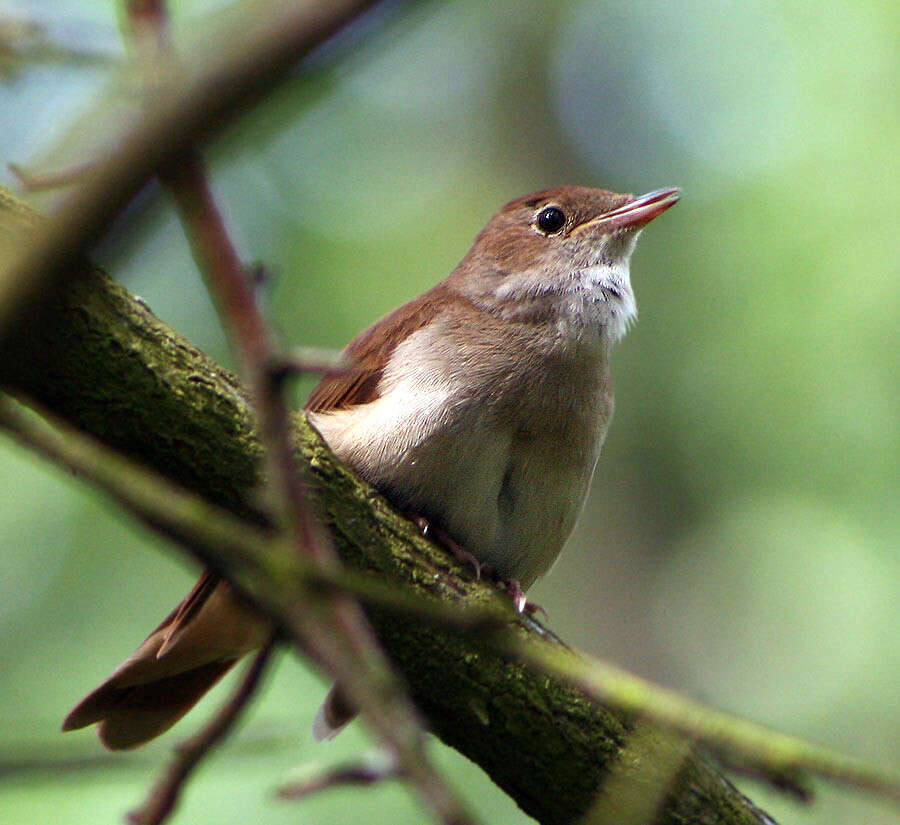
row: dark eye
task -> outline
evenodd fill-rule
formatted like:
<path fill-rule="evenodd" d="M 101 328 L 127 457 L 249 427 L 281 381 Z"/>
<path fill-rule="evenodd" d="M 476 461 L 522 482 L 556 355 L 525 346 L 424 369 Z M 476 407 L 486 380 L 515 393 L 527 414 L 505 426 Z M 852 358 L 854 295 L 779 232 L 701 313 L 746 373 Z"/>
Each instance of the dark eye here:
<path fill-rule="evenodd" d="M 559 231 L 565 225 L 566 217 L 562 210 L 554 206 L 550 206 L 542 210 L 537 217 L 537 225 L 541 232 L 549 235 Z"/>

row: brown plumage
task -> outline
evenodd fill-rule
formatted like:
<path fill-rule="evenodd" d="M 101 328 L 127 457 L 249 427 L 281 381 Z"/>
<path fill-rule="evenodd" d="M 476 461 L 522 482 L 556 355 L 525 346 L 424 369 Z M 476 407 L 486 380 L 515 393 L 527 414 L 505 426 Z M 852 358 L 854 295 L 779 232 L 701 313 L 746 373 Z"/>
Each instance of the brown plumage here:
<path fill-rule="evenodd" d="M 99 722 L 98 734 L 103 744 L 113 750 L 134 748 L 168 730 L 245 654 L 263 645 L 269 634 L 268 626 L 236 600 L 228 584 L 206 571 L 188 595 L 107 680 L 83 699 L 66 717 L 62 730 L 69 731 Z"/>
<path fill-rule="evenodd" d="M 614 406 L 607 354 L 636 312 L 627 264 L 639 229 L 678 200 L 677 190 L 661 190 L 639 198 L 580 187 L 563 187 L 512 200 L 495 214 L 460 264 L 445 281 L 377 322 L 347 345 L 349 372 L 321 380 L 307 403 L 310 419 L 338 456 L 400 506 L 424 516 L 496 573 L 526 588 L 549 569 L 570 534 L 583 502 Z M 67 716 L 64 731 L 99 723 L 100 740 L 111 749 L 133 748 L 169 729 L 246 653 L 266 643 L 270 626 L 238 602 L 228 584 L 205 572 L 189 595 L 121 666 Z M 338 688 L 334 688 L 316 722 L 317 737 L 330 736 L 354 715 Z"/>
<path fill-rule="evenodd" d="M 316 386 L 306 402 L 305 409 L 311 412 L 325 412 L 368 403 L 379 398 L 379 385 L 384 371 L 398 343 L 430 322 L 440 310 L 447 291 L 443 286 L 439 285 L 386 316 L 352 340 L 344 350 L 344 354 L 351 367 L 345 372 L 324 378 Z"/>

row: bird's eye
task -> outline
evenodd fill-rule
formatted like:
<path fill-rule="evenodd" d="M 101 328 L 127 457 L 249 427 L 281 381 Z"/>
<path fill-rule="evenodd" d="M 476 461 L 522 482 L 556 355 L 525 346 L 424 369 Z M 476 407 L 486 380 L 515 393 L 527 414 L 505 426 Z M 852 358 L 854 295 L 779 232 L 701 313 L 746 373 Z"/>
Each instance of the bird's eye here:
<path fill-rule="evenodd" d="M 545 208 L 538 214 L 536 222 L 540 231 L 548 235 L 558 232 L 565 225 L 566 217 L 562 210 L 554 206 L 550 206 Z"/>

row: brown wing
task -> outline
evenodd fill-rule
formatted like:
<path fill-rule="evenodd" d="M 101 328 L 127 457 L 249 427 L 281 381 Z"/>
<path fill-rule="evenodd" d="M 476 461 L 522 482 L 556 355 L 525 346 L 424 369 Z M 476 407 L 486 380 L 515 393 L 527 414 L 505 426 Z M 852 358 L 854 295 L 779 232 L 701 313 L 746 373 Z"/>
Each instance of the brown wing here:
<path fill-rule="evenodd" d="M 325 412 L 367 403 L 376 400 L 380 395 L 378 386 L 385 369 L 396 346 L 435 317 L 446 302 L 459 300 L 443 286 L 439 285 L 428 292 L 389 314 L 358 335 L 345 349 L 344 353 L 351 365 L 344 373 L 323 378 L 312 392 L 305 406 L 309 412 Z"/>

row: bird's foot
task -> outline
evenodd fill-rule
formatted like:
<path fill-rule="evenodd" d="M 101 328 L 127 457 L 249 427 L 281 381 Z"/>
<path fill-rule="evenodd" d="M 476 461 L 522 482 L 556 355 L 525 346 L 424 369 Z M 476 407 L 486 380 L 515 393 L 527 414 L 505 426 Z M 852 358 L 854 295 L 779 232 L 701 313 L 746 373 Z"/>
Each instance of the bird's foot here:
<path fill-rule="evenodd" d="M 471 565 L 475 573 L 476 580 L 480 580 L 483 573 L 491 573 L 490 567 L 479 560 L 455 541 L 445 530 L 438 525 L 432 523 L 423 516 L 413 513 L 408 516 L 417 527 L 423 536 L 432 540 L 453 554 L 456 559 L 465 565 Z M 516 612 L 531 616 L 541 612 L 547 618 L 547 612 L 543 607 L 527 600 L 525 594 L 518 581 L 514 579 L 506 580 L 501 579 L 500 583 L 506 588 L 513 601 Z"/>
<path fill-rule="evenodd" d="M 462 547 L 442 528 L 429 522 L 425 517 L 413 514 L 412 519 L 423 536 L 434 541 L 452 553 L 457 560 L 464 564 L 469 564 L 474 568 L 476 580 L 480 579 L 485 566 L 469 552 Z"/>
<path fill-rule="evenodd" d="M 520 613 L 524 613 L 531 616 L 539 612 L 548 617 L 546 610 L 540 605 L 527 601 L 525 594 L 517 580 L 513 579 L 504 582 L 505 586 L 513 601 L 516 612 Z"/>

